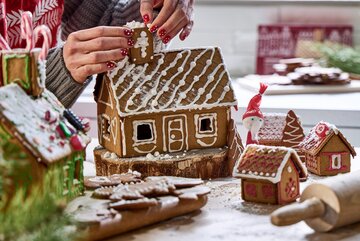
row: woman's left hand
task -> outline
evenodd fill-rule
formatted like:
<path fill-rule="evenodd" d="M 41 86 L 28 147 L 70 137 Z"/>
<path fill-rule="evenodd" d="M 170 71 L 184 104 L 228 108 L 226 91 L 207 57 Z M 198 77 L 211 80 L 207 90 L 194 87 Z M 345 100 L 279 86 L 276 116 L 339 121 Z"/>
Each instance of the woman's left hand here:
<path fill-rule="evenodd" d="M 179 36 L 180 40 L 184 40 L 190 33 L 192 29 L 193 25 L 193 4 L 194 0 L 141 0 L 141 4 L 140 11 L 142 16 L 145 23 L 151 23 L 150 28 L 150 32 L 157 32 L 158 36 L 161 38 L 164 43 L 167 43 L 180 32 Z M 161 9 L 157 17 L 153 21 L 153 9 L 161 7 Z"/>

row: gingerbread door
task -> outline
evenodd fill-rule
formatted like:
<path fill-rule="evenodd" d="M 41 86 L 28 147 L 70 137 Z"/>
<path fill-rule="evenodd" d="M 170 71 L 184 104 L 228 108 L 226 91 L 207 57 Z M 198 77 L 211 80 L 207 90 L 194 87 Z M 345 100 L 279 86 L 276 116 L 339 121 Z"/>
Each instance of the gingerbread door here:
<path fill-rule="evenodd" d="M 164 151 L 171 152 L 175 152 L 188 149 L 187 134 L 188 134 L 187 127 L 186 119 L 187 119 L 186 115 L 173 115 L 169 116 L 164 116 L 163 119 L 164 147 Z"/>

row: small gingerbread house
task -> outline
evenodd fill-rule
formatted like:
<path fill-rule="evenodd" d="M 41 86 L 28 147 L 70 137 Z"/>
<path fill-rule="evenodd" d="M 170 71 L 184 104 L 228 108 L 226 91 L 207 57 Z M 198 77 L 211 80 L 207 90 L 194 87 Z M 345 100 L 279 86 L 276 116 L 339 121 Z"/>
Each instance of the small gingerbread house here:
<path fill-rule="evenodd" d="M 233 176 L 241 179 L 242 198 L 246 201 L 274 204 L 284 204 L 295 201 L 300 196 L 299 185 L 300 179 L 305 179 L 307 176 L 307 171 L 296 152 L 292 148 L 267 146 L 250 144 L 245 149 L 235 166 L 233 172 Z"/>
<path fill-rule="evenodd" d="M 168 50 L 155 53 L 151 62 L 143 64 L 134 64 L 127 57 L 118 63 L 114 70 L 108 72 L 103 79 L 98 80 L 95 89 L 95 99 L 98 105 L 98 115 L 99 141 L 102 146 L 119 157 L 130 157 L 145 156 L 149 153 L 171 153 L 196 149 L 225 147 L 227 143 L 228 128 L 231 118 L 230 108 L 237 104 L 230 82 L 229 76 L 218 48 L 214 47 L 196 49 Z"/>
<path fill-rule="evenodd" d="M 302 161 L 305 161 L 305 155 L 299 150 L 298 146 L 305 136 L 301 123 L 300 118 L 296 115 L 294 111 L 290 110 L 287 114 L 283 113 L 264 113 L 264 125 L 260 128 L 258 136 L 259 138 L 259 144 L 263 145 L 274 146 L 280 146 L 289 147 L 295 149 Z"/>
<path fill-rule="evenodd" d="M 343 173 L 350 172 L 351 161 L 351 157 L 357 156 L 353 146 L 348 141 L 336 126 L 323 121 L 321 121 L 314 127 L 300 144 L 301 150 L 305 152 L 306 164 L 307 168 L 309 171 L 318 175 L 335 175 L 339 173 Z"/>
<path fill-rule="evenodd" d="M 22 185 L 29 185 L 29 183 L 42 183 L 44 175 L 48 168 L 55 166 L 62 168 L 57 181 L 62 184 L 60 188 L 65 196 L 71 197 L 75 196 L 83 191 L 83 162 L 85 158 L 85 147 L 90 141 L 81 128 L 81 121 L 68 110 L 66 110 L 53 94 L 45 89 L 41 95 L 35 99 L 31 97 L 21 88 L 16 84 L 12 83 L 0 88 L 0 157 L 6 158 L 15 154 L 19 161 L 19 166 L 27 166 L 30 173 L 27 180 L 22 180 Z M 14 185 L 21 185 L 18 183 L 14 183 Z M 13 190 L 17 187 L 13 186 Z"/>

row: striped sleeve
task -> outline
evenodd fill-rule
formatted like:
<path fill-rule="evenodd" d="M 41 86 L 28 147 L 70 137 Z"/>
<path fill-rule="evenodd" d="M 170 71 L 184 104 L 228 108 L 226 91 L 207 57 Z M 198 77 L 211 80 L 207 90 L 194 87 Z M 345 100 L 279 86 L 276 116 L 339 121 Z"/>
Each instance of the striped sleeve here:
<path fill-rule="evenodd" d="M 70 73 L 67 69 L 64 62 L 62 54 L 62 47 L 58 47 L 50 50 L 47 60 L 46 73 L 47 76 L 46 81 L 46 88 L 52 92 L 66 108 L 71 107 L 86 87 L 93 77 L 92 76 L 87 79 L 84 84 L 80 84 L 73 79 Z"/>

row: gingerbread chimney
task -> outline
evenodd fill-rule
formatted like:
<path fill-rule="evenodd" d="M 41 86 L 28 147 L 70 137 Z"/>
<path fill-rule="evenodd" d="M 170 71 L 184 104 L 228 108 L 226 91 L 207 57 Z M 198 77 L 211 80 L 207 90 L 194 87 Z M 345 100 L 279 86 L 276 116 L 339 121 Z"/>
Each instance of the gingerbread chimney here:
<path fill-rule="evenodd" d="M 134 30 L 133 37 L 132 37 L 135 42 L 134 47 L 130 49 L 130 61 L 135 64 L 142 64 L 150 62 L 152 62 L 153 58 L 154 50 L 153 36 L 146 25 L 143 23 L 133 21 L 128 23 L 127 23 L 126 27 L 128 27 Z"/>

